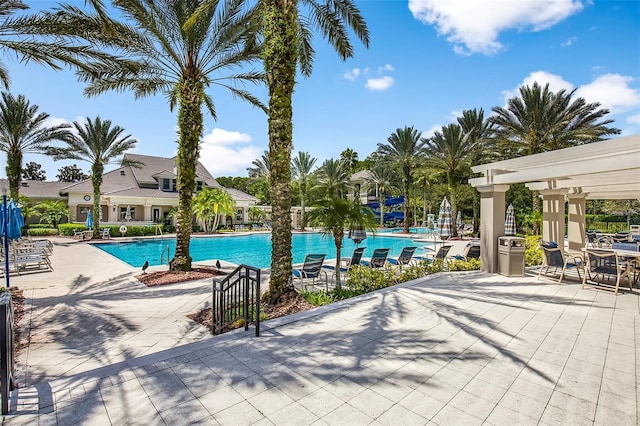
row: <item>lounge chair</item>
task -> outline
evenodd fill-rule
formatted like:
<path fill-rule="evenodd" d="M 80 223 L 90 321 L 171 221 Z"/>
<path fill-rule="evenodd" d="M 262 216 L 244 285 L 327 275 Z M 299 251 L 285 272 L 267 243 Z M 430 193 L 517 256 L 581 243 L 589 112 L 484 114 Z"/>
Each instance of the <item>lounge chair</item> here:
<path fill-rule="evenodd" d="M 335 266 L 329 265 L 322 265 L 323 269 L 327 270 L 332 272 L 332 276 L 335 276 L 336 272 L 338 272 L 345 275 L 352 266 L 360 265 L 361 260 L 366 247 L 357 247 L 354 251 L 351 258 L 344 258 L 340 260 L 340 263 Z M 344 266 L 342 266 L 342 262 L 344 262 Z"/>
<path fill-rule="evenodd" d="M 465 247 L 463 254 L 459 254 L 457 255 L 451 256 L 452 259 L 459 260 L 467 261 L 471 259 L 480 259 L 480 245 L 477 243 L 468 243 Z"/>
<path fill-rule="evenodd" d="M 628 282 L 630 291 L 632 291 L 631 279 L 629 274 L 625 274 L 625 269 L 623 264 L 619 261 L 619 257 L 613 251 L 605 250 L 598 250 L 588 249 L 585 254 L 586 260 L 586 271 L 583 277 L 582 288 L 591 287 L 612 291 L 617 295 L 619 288 L 622 275 L 626 275 Z M 610 279 L 615 279 L 615 284 L 610 283 Z"/>
<path fill-rule="evenodd" d="M 404 247 L 400 255 L 396 258 L 388 258 L 387 261 L 393 265 L 398 265 L 401 267 L 410 263 L 411 262 L 415 251 L 418 248 L 414 246 L 410 246 L 408 247 Z"/>
<path fill-rule="evenodd" d="M 380 268 L 384 267 L 385 263 L 386 263 L 388 254 L 390 250 L 389 248 L 383 248 L 379 249 L 375 249 L 370 260 L 368 261 L 364 260 L 360 262 L 363 266 L 367 266 L 373 268 Z"/>
<path fill-rule="evenodd" d="M 102 239 L 110 239 L 110 228 L 105 228 L 100 231 L 101 240 Z"/>
<path fill-rule="evenodd" d="M 451 245 L 442 245 L 437 252 L 429 247 L 424 247 L 422 248 L 428 252 L 423 256 L 414 256 L 414 260 L 421 261 L 432 262 L 437 259 L 445 260 L 447 256 L 449 251 L 452 247 Z"/>
<path fill-rule="evenodd" d="M 322 267 L 326 254 L 307 254 L 304 260 L 302 267 L 298 269 L 293 269 L 292 272 L 293 278 L 299 280 L 301 289 L 306 291 L 308 280 L 311 280 L 311 285 L 314 286 L 316 279 L 320 279 L 323 273 L 326 287 L 328 291 L 328 278 L 326 273 Z"/>
<path fill-rule="evenodd" d="M 563 252 L 558 246 L 557 242 L 545 242 L 543 241 L 540 246 L 543 251 L 543 263 L 539 271 L 538 280 L 543 273 L 543 269 L 546 276 L 550 268 L 554 268 L 554 275 L 559 267 L 561 270 L 560 276 L 558 280 L 558 284 L 562 284 L 561 283 L 567 270 L 575 268 L 578 274 L 578 278 L 581 280 L 580 270 L 584 268 L 584 263 L 582 258 L 577 255 L 571 255 Z"/>

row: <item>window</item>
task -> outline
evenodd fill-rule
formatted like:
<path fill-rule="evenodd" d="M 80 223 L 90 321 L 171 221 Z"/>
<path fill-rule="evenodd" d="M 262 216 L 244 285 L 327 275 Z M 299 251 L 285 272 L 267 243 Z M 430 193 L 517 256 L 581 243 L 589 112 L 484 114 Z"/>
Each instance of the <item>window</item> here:
<path fill-rule="evenodd" d="M 236 215 L 236 221 L 240 221 L 242 222 L 244 220 L 243 209 L 238 209 Z"/>
<path fill-rule="evenodd" d="M 202 190 L 203 184 L 203 182 L 201 181 L 197 181 L 196 186 L 196 191 L 198 191 Z"/>
<path fill-rule="evenodd" d="M 163 181 L 162 185 L 162 190 L 165 191 L 171 191 L 171 183 L 170 179 L 167 179 L 165 178 L 161 180 Z"/>

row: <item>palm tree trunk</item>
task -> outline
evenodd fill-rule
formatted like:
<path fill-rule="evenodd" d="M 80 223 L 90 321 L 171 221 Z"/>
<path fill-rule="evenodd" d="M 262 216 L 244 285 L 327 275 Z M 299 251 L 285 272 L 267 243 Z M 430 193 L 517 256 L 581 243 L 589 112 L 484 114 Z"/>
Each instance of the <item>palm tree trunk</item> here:
<path fill-rule="evenodd" d="M 93 189 L 93 236 L 97 237 L 100 227 L 100 206 L 101 192 L 102 176 L 104 172 L 104 167 L 100 162 L 95 162 L 92 166 L 92 175 L 91 177 Z"/>
<path fill-rule="evenodd" d="M 291 287 L 292 256 L 291 251 L 291 196 L 290 192 L 292 136 L 292 96 L 295 84 L 295 77 L 297 61 L 297 2 L 293 0 L 266 0 L 264 4 L 264 63 L 269 91 L 269 116 L 268 121 L 271 199 L 272 203 L 272 251 L 269 302 L 276 303 Z"/>
<path fill-rule="evenodd" d="M 532 200 L 532 210 L 534 213 L 540 211 L 540 203 L 539 192 L 537 191 L 533 191 Z M 541 230 L 540 228 L 537 220 L 534 220 L 533 223 L 533 230 L 532 230 L 534 235 L 539 235 L 541 234 Z"/>
<path fill-rule="evenodd" d="M 427 225 L 427 188 L 426 184 L 424 185 L 423 186 L 423 216 L 422 225 L 425 226 Z"/>
<path fill-rule="evenodd" d="M 199 144 L 203 130 L 203 117 L 201 109 L 204 93 L 202 85 L 194 78 L 187 78 L 179 84 L 179 111 L 178 116 L 179 136 L 178 151 L 176 159 L 178 173 L 177 180 L 178 202 L 178 215 L 176 231 L 176 247 L 174 257 L 170 263 L 170 271 L 191 271 L 192 259 L 190 255 L 190 237 L 192 230 L 192 201 L 195 184 L 195 171 L 199 156 Z"/>
<path fill-rule="evenodd" d="M 301 192 L 301 223 L 300 228 L 301 226 L 301 231 L 305 231 L 305 204 L 306 184 L 303 182 L 301 182 L 300 190 Z"/>
<path fill-rule="evenodd" d="M 21 170 L 23 154 L 20 149 L 12 149 L 7 152 L 7 165 L 5 170 L 9 181 L 9 197 L 17 202 L 19 197 L 19 189 L 21 178 Z"/>
<path fill-rule="evenodd" d="M 344 233 L 340 233 L 339 235 L 335 235 L 334 237 L 336 249 L 336 261 L 335 270 L 336 284 L 335 282 L 336 289 L 341 290 L 341 276 L 340 272 L 341 260 L 340 262 L 341 256 L 341 252 L 342 240 L 344 236 Z"/>

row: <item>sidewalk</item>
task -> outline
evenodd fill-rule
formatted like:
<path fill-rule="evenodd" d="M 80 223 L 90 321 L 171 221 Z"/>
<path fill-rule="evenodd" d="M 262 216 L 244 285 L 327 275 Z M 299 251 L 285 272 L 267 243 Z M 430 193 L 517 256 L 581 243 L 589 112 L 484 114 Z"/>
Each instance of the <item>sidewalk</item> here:
<path fill-rule="evenodd" d="M 303 313 L 262 323 L 261 337 L 239 330 L 216 338 L 189 324 L 182 312 L 193 312 L 209 300 L 209 282 L 151 290 L 130 279 L 137 271 L 80 243 L 54 247 L 54 253 L 76 256 L 65 266 L 64 260 L 54 259 L 55 274 L 69 266 L 66 284 L 47 278 L 45 273 L 19 279 L 11 283 L 26 290 L 33 285 L 33 321 L 46 337 L 29 349 L 26 371 L 19 371 L 31 385 L 12 392 L 10 415 L 5 417 L 5 424 L 186 424 L 199 423 L 228 425 L 261 424 L 409 425 L 418 424 L 599 424 L 634 425 L 638 423 L 640 328 L 639 293 L 615 295 L 595 290 L 582 290 L 576 282 L 560 285 L 533 277 L 511 278 L 477 272 L 440 274 Z M 80 257 L 76 249 L 88 251 Z"/>

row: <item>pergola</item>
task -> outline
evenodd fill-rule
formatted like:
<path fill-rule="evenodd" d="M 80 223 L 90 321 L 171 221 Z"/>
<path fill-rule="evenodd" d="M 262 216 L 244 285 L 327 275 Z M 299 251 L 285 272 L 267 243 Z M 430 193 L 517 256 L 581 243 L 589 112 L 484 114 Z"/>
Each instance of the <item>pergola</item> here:
<path fill-rule="evenodd" d="M 546 241 L 563 242 L 565 234 L 565 201 L 568 201 L 568 241 L 570 250 L 579 250 L 585 244 L 585 200 L 590 199 L 640 199 L 640 134 L 598 142 L 471 167 L 475 173 L 483 173 L 482 177 L 470 179 L 469 183 L 481 193 L 480 219 L 481 253 L 482 270 L 495 273 L 497 266 L 497 256 L 498 238 L 504 235 L 505 193 L 511 184 L 524 183 L 529 189 L 539 191 L 542 197 L 543 207 L 542 239 Z"/>

